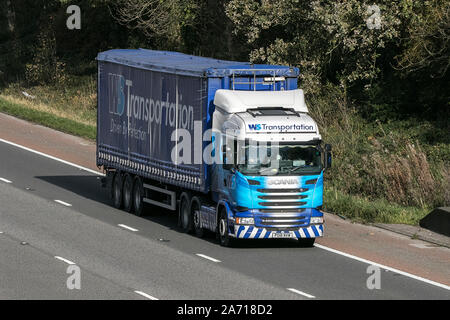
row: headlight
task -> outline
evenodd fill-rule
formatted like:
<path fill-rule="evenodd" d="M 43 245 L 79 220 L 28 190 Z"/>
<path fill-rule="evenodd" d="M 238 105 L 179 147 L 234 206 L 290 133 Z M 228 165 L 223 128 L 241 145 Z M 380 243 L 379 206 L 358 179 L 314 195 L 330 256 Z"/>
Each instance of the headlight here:
<path fill-rule="evenodd" d="M 253 225 L 254 223 L 254 218 L 245 218 L 247 217 L 241 218 L 239 217 L 235 219 L 236 224 L 238 224 Z"/>
<path fill-rule="evenodd" d="M 310 222 L 310 224 L 322 224 L 323 222 L 323 217 L 311 217 Z"/>

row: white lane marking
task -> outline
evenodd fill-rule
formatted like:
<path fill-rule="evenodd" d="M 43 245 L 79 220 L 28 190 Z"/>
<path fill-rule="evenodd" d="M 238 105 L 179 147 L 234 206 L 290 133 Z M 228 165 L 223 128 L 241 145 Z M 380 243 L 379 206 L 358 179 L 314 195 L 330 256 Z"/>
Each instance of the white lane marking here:
<path fill-rule="evenodd" d="M 118 224 L 118 226 L 129 230 L 135 232 L 139 231 L 139 230 L 128 226 L 123 224 Z"/>
<path fill-rule="evenodd" d="M 417 276 L 408 273 L 392 268 L 378 264 L 368 260 L 351 255 L 345 253 L 337 250 L 333 249 L 317 244 L 315 244 L 316 247 L 338 254 L 366 263 L 376 265 L 382 268 L 423 282 L 439 287 L 450 290 L 450 286 L 449 286 L 436 282 Z M 97 171 L 86 168 L 64 160 L 55 157 L 23 146 L 0 138 L 0 142 L 2 142 L 22 149 L 31 152 L 48 158 L 83 170 L 101 176 L 105 176 L 104 174 Z"/>
<path fill-rule="evenodd" d="M 0 176 L 0 181 L 2 181 L 9 184 L 13 182 L 4 178 L 1 178 Z"/>
<path fill-rule="evenodd" d="M 0 138 L 0 142 L 2 142 L 22 149 L 42 156 L 51 159 L 83 170 L 97 175 L 103 176 L 105 175 L 97 171 L 72 163 L 65 160 L 60 159 L 50 155 L 37 151 L 26 147 L 6 140 Z"/>
<path fill-rule="evenodd" d="M 73 206 L 72 205 L 66 202 L 59 200 L 53 200 L 56 202 L 65 206 L 69 207 Z"/>
<path fill-rule="evenodd" d="M 59 256 L 55 256 L 54 258 L 62 261 L 70 265 L 75 265 L 75 263 L 69 260 Z"/>
<path fill-rule="evenodd" d="M 438 246 L 434 245 L 423 244 L 417 243 L 412 243 L 408 245 L 412 246 L 422 249 L 426 249 L 435 248 Z"/>
<path fill-rule="evenodd" d="M 160 300 L 144 292 L 140 291 L 133 291 L 136 293 L 147 298 L 147 299 L 154 300 Z"/>
<path fill-rule="evenodd" d="M 314 246 L 324 250 L 326 250 L 346 257 L 352 259 L 368 264 L 380 267 L 381 268 L 410 278 L 427 283 L 428 284 L 433 285 L 450 291 L 450 286 L 417 276 L 400 270 L 390 267 L 365 259 L 349 254 L 318 244 L 315 244 Z"/>
<path fill-rule="evenodd" d="M 286 289 L 292 292 L 306 297 L 312 299 L 317 297 L 314 296 L 309 294 L 293 288 L 288 288 Z"/>
<path fill-rule="evenodd" d="M 214 262 L 218 263 L 221 262 L 220 260 L 213 258 L 203 254 L 196 254 L 196 255 L 205 259 L 207 259 Z"/>

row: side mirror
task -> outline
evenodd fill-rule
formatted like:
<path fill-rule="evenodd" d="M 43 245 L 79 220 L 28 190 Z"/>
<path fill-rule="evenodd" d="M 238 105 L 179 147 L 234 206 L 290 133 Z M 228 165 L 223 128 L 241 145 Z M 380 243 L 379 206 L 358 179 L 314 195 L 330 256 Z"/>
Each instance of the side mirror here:
<path fill-rule="evenodd" d="M 324 162 L 325 160 L 324 167 L 326 169 L 331 168 L 332 164 L 332 146 L 330 144 L 326 144 L 325 147 L 325 152 L 324 156 L 325 156 Z"/>

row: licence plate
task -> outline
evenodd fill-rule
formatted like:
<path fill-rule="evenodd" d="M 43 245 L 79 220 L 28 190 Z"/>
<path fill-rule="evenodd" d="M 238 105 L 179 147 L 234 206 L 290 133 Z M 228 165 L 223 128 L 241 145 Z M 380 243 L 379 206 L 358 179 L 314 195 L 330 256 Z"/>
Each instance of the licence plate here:
<path fill-rule="evenodd" d="M 271 234 L 272 238 L 291 238 L 293 237 L 293 233 L 289 232 L 276 232 Z"/>

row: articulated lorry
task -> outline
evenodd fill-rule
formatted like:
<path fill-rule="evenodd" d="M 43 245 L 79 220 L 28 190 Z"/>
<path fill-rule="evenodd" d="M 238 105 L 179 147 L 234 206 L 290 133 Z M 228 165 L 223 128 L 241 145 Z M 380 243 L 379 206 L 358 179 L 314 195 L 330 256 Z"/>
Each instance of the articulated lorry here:
<path fill-rule="evenodd" d="M 192 232 L 201 237 L 208 230 L 216 233 L 221 245 L 228 246 L 238 239 L 293 238 L 303 246 L 312 246 L 316 237 L 323 237 L 323 173 L 331 164 L 331 146 L 323 144 L 316 122 L 309 116 L 302 89 L 297 89 L 298 68 L 273 65 L 261 65 L 199 57 L 179 53 L 138 49 L 115 49 L 98 54 L 98 82 L 97 165 L 107 173 L 102 186 L 110 188 L 113 206 L 142 216 L 145 204 L 171 210 L 177 214 L 179 228 L 185 232 Z"/>

